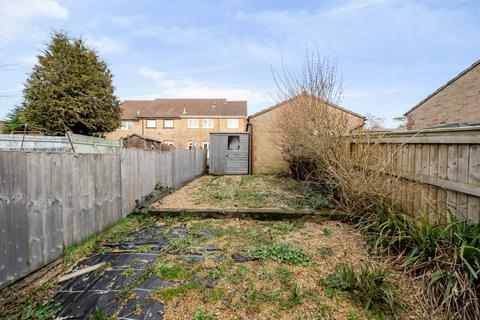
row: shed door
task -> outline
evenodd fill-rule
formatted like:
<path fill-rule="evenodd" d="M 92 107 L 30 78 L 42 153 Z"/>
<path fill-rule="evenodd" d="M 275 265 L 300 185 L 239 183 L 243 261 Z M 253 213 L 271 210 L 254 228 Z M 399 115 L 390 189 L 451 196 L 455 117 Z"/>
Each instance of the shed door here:
<path fill-rule="evenodd" d="M 227 136 L 226 164 L 226 174 L 248 174 L 248 135 L 236 135 L 232 134 Z"/>

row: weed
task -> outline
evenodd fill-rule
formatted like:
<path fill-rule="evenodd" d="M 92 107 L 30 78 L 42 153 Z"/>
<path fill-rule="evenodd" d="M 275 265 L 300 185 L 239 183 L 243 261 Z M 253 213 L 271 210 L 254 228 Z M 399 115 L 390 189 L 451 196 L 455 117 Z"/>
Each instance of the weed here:
<path fill-rule="evenodd" d="M 116 318 L 108 316 L 103 312 L 103 311 L 97 308 L 93 313 L 90 318 L 90 320 L 112 320 Z"/>
<path fill-rule="evenodd" d="M 276 270 L 280 283 L 284 286 L 289 286 L 292 280 L 292 274 L 290 270 L 284 267 L 278 267 Z"/>
<path fill-rule="evenodd" d="M 135 272 L 136 271 L 132 268 L 128 268 L 126 269 L 122 272 L 122 274 L 125 278 L 126 277 L 133 275 Z"/>
<path fill-rule="evenodd" d="M 296 285 L 292 287 L 285 302 L 285 306 L 289 308 L 293 307 L 302 303 L 303 299 L 303 295 L 299 286 L 297 285 Z"/>
<path fill-rule="evenodd" d="M 148 244 L 144 244 L 146 245 L 140 245 L 135 248 L 135 251 L 142 253 L 147 253 L 151 251 L 152 251 L 152 246 Z"/>
<path fill-rule="evenodd" d="M 236 284 L 240 283 L 244 278 L 245 274 L 251 271 L 248 267 L 244 265 L 240 265 L 234 272 L 229 275 L 228 279 L 231 283 Z"/>
<path fill-rule="evenodd" d="M 273 228 L 276 232 L 277 234 L 281 235 L 285 235 L 298 231 L 301 227 L 301 226 L 298 222 L 295 222 L 291 223 L 272 223 L 271 228 Z"/>
<path fill-rule="evenodd" d="M 473 224 L 466 220 L 459 220 L 454 217 L 450 217 L 451 222 L 445 225 L 435 224 L 430 221 L 427 215 L 420 217 L 412 217 L 392 212 L 382 212 L 362 222 L 362 230 L 371 237 L 374 248 L 380 248 L 406 256 L 402 265 L 406 270 L 414 272 L 425 280 L 427 287 L 427 295 L 434 306 L 443 306 L 449 316 L 463 318 L 475 318 L 480 312 L 480 283 L 479 279 L 480 271 L 480 224 Z"/>
<path fill-rule="evenodd" d="M 385 269 L 371 270 L 367 267 L 363 266 L 361 272 L 356 272 L 352 264 L 348 263 L 342 263 L 336 266 L 335 270 L 322 281 L 324 285 L 331 289 L 335 289 L 347 292 L 367 310 L 371 310 L 377 313 L 386 314 L 397 315 L 398 311 L 403 308 L 402 304 L 398 301 L 398 290 L 394 285 L 387 281 L 388 275 Z"/>
<path fill-rule="evenodd" d="M 196 310 L 194 319 L 197 320 L 214 320 L 217 318 L 211 315 L 207 315 L 202 309 L 198 308 Z"/>
<path fill-rule="evenodd" d="M 177 265 L 171 265 L 162 263 L 158 263 L 155 267 L 154 270 L 155 274 L 161 278 L 167 280 L 183 280 L 188 279 L 192 277 L 192 275 L 189 271 L 184 269 Z"/>
<path fill-rule="evenodd" d="M 157 296 L 162 299 L 166 300 L 183 295 L 190 290 L 197 289 L 200 285 L 198 281 L 190 281 L 190 282 L 178 285 L 177 287 L 172 288 L 158 289 L 154 291 L 154 295 Z"/>
<path fill-rule="evenodd" d="M 273 274 L 269 272 L 264 269 L 262 269 L 262 270 L 258 275 L 259 279 L 263 280 L 272 281 L 274 278 Z"/>
<path fill-rule="evenodd" d="M 225 271 L 223 268 L 219 268 L 217 267 L 215 268 L 208 268 L 206 271 L 207 278 L 215 280 L 217 280 L 219 279 L 224 275 Z"/>
<path fill-rule="evenodd" d="M 60 310 L 62 306 L 55 304 L 50 300 L 36 307 L 29 305 L 25 306 L 21 313 L 18 317 L 18 319 L 23 320 L 31 319 L 38 320 L 45 320 L 53 318 Z"/>
<path fill-rule="evenodd" d="M 209 297 L 211 301 L 218 301 L 223 299 L 224 295 L 224 290 L 220 288 L 221 289 L 211 289 L 210 292 Z"/>
<path fill-rule="evenodd" d="M 359 320 L 360 318 L 355 314 L 351 312 L 347 315 L 347 320 Z"/>
<path fill-rule="evenodd" d="M 323 258 L 330 257 L 334 255 L 334 252 L 332 248 L 328 247 L 320 247 L 318 251 L 319 255 Z"/>
<path fill-rule="evenodd" d="M 332 233 L 331 229 L 325 227 L 325 228 L 322 229 L 323 235 L 327 237 L 329 237 L 333 234 Z"/>
<path fill-rule="evenodd" d="M 317 303 L 316 307 L 320 317 L 320 319 L 330 319 L 331 317 L 331 308 L 327 305 L 321 303 Z"/>
<path fill-rule="evenodd" d="M 256 248 L 251 249 L 248 251 L 248 255 L 253 258 L 264 259 L 269 259 L 279 263 L 285 263 L 295 265 L 312 266 L 313 264 L 311 258 L 302 251 L 298 249 L 294 248 L 287 243 L 279 242 L 280 243 L 275 243 L 261 246 Z"/>

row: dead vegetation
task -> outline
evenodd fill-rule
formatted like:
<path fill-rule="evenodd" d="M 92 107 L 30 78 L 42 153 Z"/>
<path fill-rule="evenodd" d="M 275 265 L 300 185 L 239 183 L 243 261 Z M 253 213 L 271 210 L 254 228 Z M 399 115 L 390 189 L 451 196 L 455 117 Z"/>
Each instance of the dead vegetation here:
<path fill-rule="evenodd" d="M 225 209 L 238 208 L 268 208 L 291 209 L 306 209 L 314 211 L 320 208 L 328 208 L 332 205 L 328 198 L 324 197 L 313 191 L 306 185 L 293 179 L 271 176 L 204 176 L 187 185 L 153 205 L 158 208 L 214 209 L 217 208 Z"/>
<path fill-rule="evenodd" d="M 370 130 L 352 131 L 346 114 L 329 107 L 340 101 L 343 82 L 336 77 L 336 65 L 316 55 L 308 56 L 304 68 L 298 73 L 293 73 L 285 68 L 276 75 L 280 100 L 286 100 L 301 94 L 289 108 L 283 108 L 281 116 L 275 125 L 282 131 L 278 142 L 294 176 L 299 180 L 309 183 L 322 194 L 331 196 L 339 210 L 344 211 L 349 217 L 345 220 L 355 225 L 372 239 L 373 247 L 378 252 L 398 255 L 394 266 L 407 273 L 414 274 L 423 280 L 424 298 L 429 304 L 431 311 L 444 310 L 448 319 L 476 319 L 480 311 L 480 279 L 479 223 L 474 224 L 466 220 L 460 220 L 443 212 L 438 212 L 434 205 L 428 208 L 429 216 L 422 212 L 406 212 L 396 201 L 396 195 L 403 194 L 406 188 L 414 188 L 420 196 L 426 188 L 414 183 L 406 183 L 393 168 L 392 162 L 399 150 L 391 150 L 391 157 L 385 161 L 385 156 L 380 153 L 385 150 L 379 146 L 380 134 L 373 134 Z"/>

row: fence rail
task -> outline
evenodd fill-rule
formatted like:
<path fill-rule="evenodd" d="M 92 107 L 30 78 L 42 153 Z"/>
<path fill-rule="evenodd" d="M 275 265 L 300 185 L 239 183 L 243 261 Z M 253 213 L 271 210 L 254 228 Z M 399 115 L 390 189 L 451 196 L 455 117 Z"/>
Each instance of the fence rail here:
<path fill-rule="evenodd" d="M 157 183 L 171 187 L 176 187 L 204 173 L 206 168 L 206 151 L 201 149 L 185 150 L 156 151 L 136 149 L 124 149 L 118 154 L 83 154 L 15 151 L 0 151 L 0 288 L 9 284 L 59 257 L 65 248 L 111 226 L 134 208 L 136 199 L 141 199 L 151 192 Z"/>
<path fill-rule="evenodd" d="M 12 135 L 0 134 L 0 150 L 14 150 L 37 151 L 60 152 L 91 153 L 99 153 L 103 154 L 108 153 L 119 153 L 121 145 L 119 140 L 106 139 L 69 133 L 69 135 L 61 136 Z"/>
<path fill-rule="evenodd" d="M 376 158 L 379 162 L 374 166 L 385 168 L 385 174 L 392 172 L 402 178 L 399 182 L 398 192 L 394 195 L 403 208 L 411 212 L 416 213 L 421 211 L 436 212 L 443 215 L 449 212 L 456 214 L 459 218 L 466 218 L 475 222 L 479 221 L 480 211 L 480 127 L 471 128 L 439 129 L 432 130 L 388 133 L 373 139 L 369 143 L 378 143 Z M 353 143 L 351 150 L 355 150 L 355 144 L 363 143 L 361 139 Z M 419 187 L 414 187 L 415 183 Z"/>

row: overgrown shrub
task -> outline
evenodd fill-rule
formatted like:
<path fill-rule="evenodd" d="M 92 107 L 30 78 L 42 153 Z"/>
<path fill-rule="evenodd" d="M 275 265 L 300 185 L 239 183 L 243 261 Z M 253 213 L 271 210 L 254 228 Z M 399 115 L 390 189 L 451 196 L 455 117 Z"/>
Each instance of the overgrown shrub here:
<path fill-rule="evenodd" d="M 480 224 L 473 224 L 465 220 L 458 220 L 451 216 L 451 222 L 445 225 L 432 223 L 428 218 L 413 218 L 407 215 L 385 214 L 379 214 L 376 219 L 361 227 L 371 237 L 374 248 L 385 249 L 404 256 L 402 267 L 424 279 L 427 298 L 433 305 L 443 307 L 450 318 L 467 319 L 475 319 L 480 313 L 480 307 L 478 299 L 480 295 Z"/>
<path fill-rule="evenodd" d="M 479 288 L 480 261 L 479 224 L 472 224 L 467 221 L 451 219 L 449 224 L 435 224 L 427 218 L 413 218 L 400 208 L 396 200 L 397 195 L 406 192 L 407 185 L 400 177 L 393 164 L 397 154 L 402 146 L 396 149 L 390 148 L 390 157 L 385 157 L 385 150 L 379 142 L 382 135 L 368 130 L 356 131 L 347 114 L 333 107 L 340 101 L 343 82 L 336 77 L 336 65 L 320 57 L 316 56 L 308 57 L 304 68 L 297 74 L 285 68 L 275 75 L 280 99 L 289 101 L 288 106 L 282 108 L 280 114 L 273 124 L 279 131 L 278 144 L 295 178 L 307 182 L 323 195 L 332 197 L 337 209 L 345 213 L 345 220 L 358 226 L 371 237 L 373 246 L 403 258 L 402 267 L 424 279 L 426 297 L 431 303 L 432 308 L 443 308 L 448 317 L 454 319 L 476 319 L 480 313 Z M 445 216 L 433 206 L 429 206 L 430 215 L 438 218 Z M 417 192 L 423 192 L 421 186 L 411 183 L 407 188 L 415 188 Z"/>
<path fill-rule="evenodd" d="M 371 270 L 365 266 L 362 267 L 360 272 L 357 272 L 351 263 L 342 263 L 336 266 L 335 270 L 321 282 L 328 288 L 347 292 L 351 295 L 353 299 L 359 303 L 367 310 L 371 310 L 377 313 L 396 316 L 403 307 L 398 298 L 399 291 L 391 282 L 387 281 L 388 275 L 385 269 Z"/>

